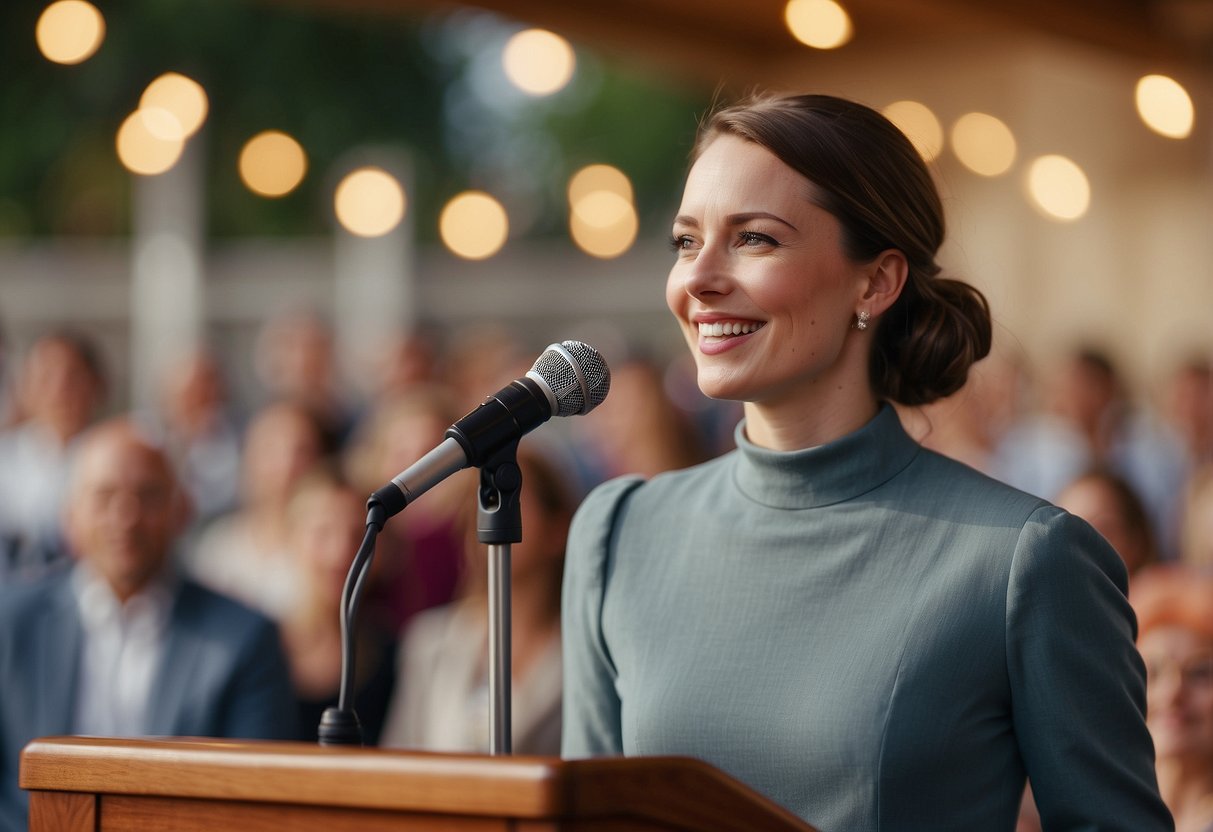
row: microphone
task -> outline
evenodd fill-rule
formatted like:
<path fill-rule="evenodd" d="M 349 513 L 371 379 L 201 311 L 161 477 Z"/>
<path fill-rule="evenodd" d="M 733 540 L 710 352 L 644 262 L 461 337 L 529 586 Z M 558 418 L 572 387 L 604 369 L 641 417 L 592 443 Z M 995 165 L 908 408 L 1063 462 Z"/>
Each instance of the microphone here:
<path fill-rule="evenodd" d="M 455 473 L 469 466 L 481 466 L 486 458 L 553 417 L 586 414 L 604 400 L 610 388 L 610 369 L 598 351 L 583 342 L 567 340 L 549 346 L 525 375 L 485 399 L 483 403 L 453 424 L 445 433 L 444 441 L 371 495 L 368 505 L 382 507 L 384 520 L 398 513 L 422 494 Z"/>

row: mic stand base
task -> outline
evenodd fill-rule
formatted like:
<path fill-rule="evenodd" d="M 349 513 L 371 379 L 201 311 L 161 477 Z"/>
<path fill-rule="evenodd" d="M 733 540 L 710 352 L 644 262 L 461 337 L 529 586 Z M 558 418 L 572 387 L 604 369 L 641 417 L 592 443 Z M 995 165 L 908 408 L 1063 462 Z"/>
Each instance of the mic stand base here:
<path fill-rule="evenodd" d="M 318 729 L 318 740 L 320 746 L 362 746 L 362 734 L 359 720 L 355 712 L 351 710 L 344 710 L 338 707 L 328 707 L 323 713 Z"/>

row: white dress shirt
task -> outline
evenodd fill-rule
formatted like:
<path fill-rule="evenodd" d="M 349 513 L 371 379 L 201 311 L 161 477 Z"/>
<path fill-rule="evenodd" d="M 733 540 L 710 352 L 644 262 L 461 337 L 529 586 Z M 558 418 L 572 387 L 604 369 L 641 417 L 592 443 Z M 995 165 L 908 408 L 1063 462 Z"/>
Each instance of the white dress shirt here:
<path fill-rule="evenodd" d="M 81 563 L 73 574 L 73 586 L 79 607 L 83 629 L 80 680 L 73 729 L 76 733 L 103 736 L 136 736 L 147 733 L 147 716 L 153 682 L 163 656 L 168 623 L 174 596 L 171 579 L 167 577 L 156 581 L 123 603 L 119 601 L 106 581 Z"/>

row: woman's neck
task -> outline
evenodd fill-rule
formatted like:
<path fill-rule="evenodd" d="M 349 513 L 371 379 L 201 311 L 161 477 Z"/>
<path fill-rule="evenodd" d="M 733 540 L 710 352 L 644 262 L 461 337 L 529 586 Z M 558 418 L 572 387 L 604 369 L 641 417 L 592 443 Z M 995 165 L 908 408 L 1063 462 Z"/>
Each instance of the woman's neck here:
<path fill-rule="evenodd" d="M 795 402 L 787 404 L 745 403 L 746 437 L 757 446 L 779 451 L 790 451 L 819 446 L 840 438 L 857 430 L 874 418 L 879 409 L 879 404 L 871 392 L 865 391 L 864 395 L 822 403 Z"/>

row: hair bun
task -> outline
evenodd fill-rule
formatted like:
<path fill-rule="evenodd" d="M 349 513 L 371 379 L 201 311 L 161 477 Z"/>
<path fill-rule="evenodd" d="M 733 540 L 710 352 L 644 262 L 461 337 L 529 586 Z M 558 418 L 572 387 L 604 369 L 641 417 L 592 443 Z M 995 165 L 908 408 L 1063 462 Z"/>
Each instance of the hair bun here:
<path fill-rule="evenodd" d="M 977 288 L 958 280 L 937 277 L 928 280 L 907 282 L 901 299 L 886 313 L 877 330 L 871 365 L 872 384 L 880 396 L 905 405 L 924 405 L 950 395 L 965 385 L 970 367 L 989 353 L 992 340 L 992 327 L 988 301 Z"/>

